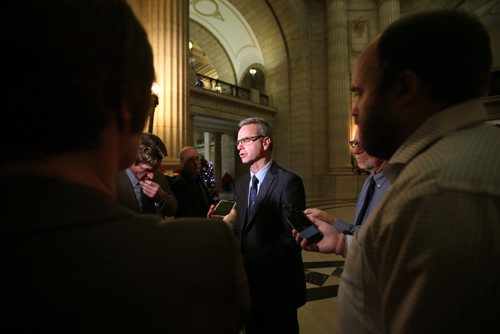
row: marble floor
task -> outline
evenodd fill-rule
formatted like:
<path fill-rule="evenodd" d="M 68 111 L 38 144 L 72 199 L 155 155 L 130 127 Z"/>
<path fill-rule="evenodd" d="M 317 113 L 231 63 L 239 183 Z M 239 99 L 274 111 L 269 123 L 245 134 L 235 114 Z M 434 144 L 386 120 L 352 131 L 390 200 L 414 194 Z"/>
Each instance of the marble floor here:
<path fill-rule="evenodd" d="M 340 277 L 345 259 L 341 256 L 333 254 L 325 254 L 303 251 L 304 268 L 306 277 L 307 294 L 308 302 L 298 310 L 300 334 L 336 334 L 336 300 L 338 285 L 340 281 Z M 349 222 L 353 220 L 354 204 L 350 206 L 343 207 L 326 210 L 335 216 Z"/>

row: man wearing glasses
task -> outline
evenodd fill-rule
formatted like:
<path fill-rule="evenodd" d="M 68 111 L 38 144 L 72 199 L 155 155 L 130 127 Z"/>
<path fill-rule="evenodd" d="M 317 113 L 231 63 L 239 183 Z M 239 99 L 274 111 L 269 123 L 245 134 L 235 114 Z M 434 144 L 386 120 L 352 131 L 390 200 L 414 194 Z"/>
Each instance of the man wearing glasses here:
<path fill-rule="evenodd" d="M 360 192 L 355 209 L 354 220 L 352 225 L 342 220 L 332 216 L 325 211 L 314 208 L 305 210 L 305 214 L 312 215 L 319 219 L 330 223 L 341 235 L 335 251 L 336 254 L 346 256 L 353 235 L 363 224 L 366 220 L 371 210 L 378 204 L 385 194 L 389 187 L 390 183 L 383 174 L 383 169 L 386 164 L 386 161 L 369 155 L 364 149 L 360 142 L 359 131 L 356 129 L 354 140 L 349 142 L 354 156 L 360 169 L 364 170 L 370 173 L 363 185 Z"/>
<path fill-rule="evenodd" d="M 305 209 L 305 190 L 300 177 L 282 168 L 272 160 L 272 131 L 268 122 L 259 118 L 248 118 L 239 123 L 240 128 L 236 145 L 242 163 L 250 165 L 250 172 L 236 180 L 234 196 L 236 202 L 237 218 L 232 227 L 241 244 L 241 248 L 248 277 L 252 301 L 250 316 L 245 326 L 245 334 L 262 333 L 299 333 L 297 309 L 306 302 L 306 291 L 301 249 L 293 237 L 290 226 L 286 223 L 283 205 L 301 210 Z"/>

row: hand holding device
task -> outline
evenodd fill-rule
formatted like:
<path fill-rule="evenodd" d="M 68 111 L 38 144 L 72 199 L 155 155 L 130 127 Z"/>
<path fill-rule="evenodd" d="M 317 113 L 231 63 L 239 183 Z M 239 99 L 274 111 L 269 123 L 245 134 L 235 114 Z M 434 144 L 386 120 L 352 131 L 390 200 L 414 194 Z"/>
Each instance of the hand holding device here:
<path fill-rule="evenodd" d="M 230 213 L 231 211 L 235 206 L 236 202 L 228 200 L 220 200 L 215 209 L 212 215 L 212 217 L 218 218 L 222 218 Z"/>
<path fill-rule="evenodd" d="M 319 241 L 323 238 L 323 234 L 311 220 L 307 216 L 303 211 L 283 205 L 287 212 L 285 217 L 290 226 L 298 232 L 299 232 L 302 237 L 311 243 L 315 243 Z"/>

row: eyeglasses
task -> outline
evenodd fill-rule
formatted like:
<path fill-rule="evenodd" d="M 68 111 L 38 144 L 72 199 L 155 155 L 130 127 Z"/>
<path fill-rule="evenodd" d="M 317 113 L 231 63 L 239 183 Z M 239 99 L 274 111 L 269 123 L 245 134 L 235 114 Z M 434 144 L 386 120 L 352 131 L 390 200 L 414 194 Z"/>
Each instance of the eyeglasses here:
<path fill-rule="evenodd" d="M 359 149 L 363 149 L 363 146 L 362 146 L 360 141 L 354 140 L 349 141 L 349 143 L 353 149 L 357 147 Z"/>
<path fill-rule="evenodd" d="M 240 144 L 244 145 L 247 145 L 261 138 L 264 138 L 265 136 L 260 135 L 258 136 L 246 137 L 235 141 L 235 145 L 237 148 Z"/>

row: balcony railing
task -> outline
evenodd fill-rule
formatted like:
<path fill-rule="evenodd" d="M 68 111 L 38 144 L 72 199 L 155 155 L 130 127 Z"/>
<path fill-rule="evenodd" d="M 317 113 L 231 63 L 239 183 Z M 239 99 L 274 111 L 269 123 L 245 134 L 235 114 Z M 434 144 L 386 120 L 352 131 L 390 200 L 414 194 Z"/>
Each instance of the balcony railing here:
<path fill-rule="evenodd" d="M 262 105 L 269 106 L 269 98 L 266 94 L 259 93 L 258 102 L 252 99 L 252 93 L 250 89 L 245 88 L 234 85 L 221 80 L 216 79 L 200 74 L 196 74 L 197 78 L 195 85 L 198 87 L 202 88 L 223 94 L 232 96 L 249 101 L 261 104 Z"/>

